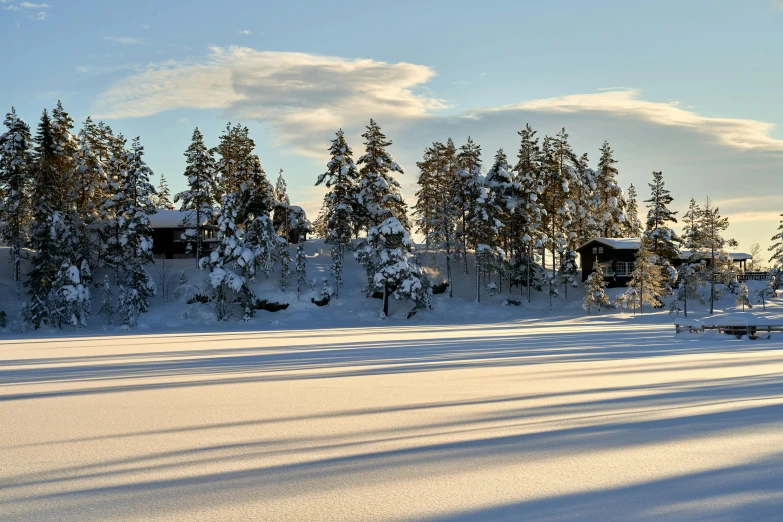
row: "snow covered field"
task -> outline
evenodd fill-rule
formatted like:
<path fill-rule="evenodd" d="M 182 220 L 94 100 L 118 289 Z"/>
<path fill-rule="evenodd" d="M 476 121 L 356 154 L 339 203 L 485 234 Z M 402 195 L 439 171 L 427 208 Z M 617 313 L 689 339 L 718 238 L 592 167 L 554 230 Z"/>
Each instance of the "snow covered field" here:
<path fill-rule="evenodd" d="M 200 333 L 13 339 L 0 340 L 0 519 L 7 520 L 532 520 L 779 520 L 783 501 L 783 334 L 759 342 L 712 334 L 674 334 L 668 314 L 660 313 L 640 317 L 613 315 L 542 320 L 524 319 L 445 325 L 397 322 L 387 327 L 285 329 Z"/>

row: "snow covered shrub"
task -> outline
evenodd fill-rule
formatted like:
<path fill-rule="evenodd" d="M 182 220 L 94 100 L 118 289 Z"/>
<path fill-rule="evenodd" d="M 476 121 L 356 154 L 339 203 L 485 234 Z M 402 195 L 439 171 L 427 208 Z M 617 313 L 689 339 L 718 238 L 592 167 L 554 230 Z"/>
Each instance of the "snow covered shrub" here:
<path fill-rule="evenodd" d="M 749 295 L 749 291 L 747 286 L 744 282 L 739 285 L 739 288 L 735 302 L 736 306 L 742 306 L 744 312 L 746 305 L 749 310 L 753 306 L 750 301 Z"/>
<path fill-rule="evenodd" d="M 583 308 L 588 311 L 589 316 L 593 308 L 598 308 L 599 313 L 602 306 L 607 308 L 612 306 L 605 291 L 606 287 L 605 278 L 601 265 L 597 264 L 593 272 L 588 277 L 585 283 L 584 294 Z"/>
<path fill-rule="evenodd" d="M 505 306 L 519 306 L 521 305 L 521 301 L 513 299 L 508 298 L 504 300 L 502 304 Z"/>

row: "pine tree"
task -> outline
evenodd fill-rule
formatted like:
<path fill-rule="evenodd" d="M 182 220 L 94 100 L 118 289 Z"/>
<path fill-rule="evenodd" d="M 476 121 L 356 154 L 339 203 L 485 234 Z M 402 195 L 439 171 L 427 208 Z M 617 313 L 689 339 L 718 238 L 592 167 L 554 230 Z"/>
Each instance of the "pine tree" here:
<path fill-rule="evenodd" d="M 541 163 L 541 153 L 535 131 L 528 125 L 518 133 L 521 139 L 518 155 L 518 162 L 514 168 L 515 174 L 514 182 L 506 201 L 506 206 L 511 212 L 509 230 L 515 278 L 522 289 L 523 282 L 527 290 L 528 303 L 531 301 L 531 289 L 536 280 L 535 270 L 537 266 L 534 251 L 545 248 L 546 238 L 544 230 L 547 215 L 542 196 L 545 190 L 543 169 Z"/>
<path fill-rule="evenodd" d="M 66 261 L 61 266 L 56 276 L 53 286 L 55 290 L 52 303 L 53 319 L 51 325 L 59 328 L 64 324 L 69 324 L 77 328 L 86 328 L 87 322 L 91 309 L 91 298 L 88 286 L 84 285 L 78 268 Z"/>
<path fill-rule="evenodd" d="M 512 249 L 511 226 L 512 222 L 510 209 L 515 208 L 515 203 L 510 202 L 514 191 L 513 170 L 504 151 L 501 147 L 496 153 L 493 163 L 483 181 L 483 186 L 487 188 L 496 206 L 493 211 L 493 215 L 498 220 L 499 225 L 492 239 L 492 243 L 503 253 L 503 262 L 497 262 L 494 267 L 498 274 L 500 285 L 502 291 L 502 281 L 504 277 L 514 278 L 515 272 L 509 269 L 508 256 Z M 482 234 L 473 232 L 478 241 L 482 241 Z"/>
<path fill-rule="evenodd" d="M 390 217 L 378 226 L 371 228 L 368 232 L 367 242 L 363 248 L 373 252 L 378 252 L 378 261 L 373 282 L 375 289 L 383 292 L 383 306 L 380 317 L 388 318 L 388 305 L 390 296 L 398 300 L 403 299 L 414 301 L 414 308 L 409 312 L 408 317 L 412 316 L 417 310 L 430 307 L 431 295 L 431 288 L 421 269 L 416 263 L 412 252 L 413 244 L 408 232 L 396 217 Z"/>
<path fill-rule="evenodd" d="M 475 249 L 476 257 L 476 278 L 477 302 L 480 302 L 480 295 L 481 279 L 483 275 L 487 274 L 498 267 L 499 261 L 503 257 L 503 253 L 496 248 L 496 239 L 502 227 L 502 223 L 499 218 L 500 207 L 495 199 L 495 192 L 486 187 L 481 187 L 477 198 L 474 203 L 468 226 L 476 238 L 481 238 Z"/>
<path fill-rule="evenodd" d="M 216 164 L 217 172 L 217 188 L 214 200 L 219 201 L 226 195 L 238 192 L 242 184 L 247 181 L 248 170 L 246 167 L 248 160 L 253 154 L 255 143 L 249 136 L 249 129 L 238 124 L 232 127 L 229 121 L 226 126 L 225 132 L 219 137 L 219 145 L 210 151 L 221 158 Z"/>
<path fill-rule="evenodd" d="M 9 246 L 10 262 L 12 269 L 12 276 L 17 288 L 17 299 L 20 299 L 21 285 L 21 263 L 24 257 L 23 252 L 28 240 L 28 233 L 27 229 L 30 217 L 29 185 L 33 167 L 31 135 L 29 126 L 17 114 L 13 107 L 3 123 L 8 130 L 0 136 L 0 192 L 2 199 L 0 206 L 0 237 L 5 245 Z"/>
<path fill-rule="evenodd" d="M 768 249 L 772 254 L 769 261 L 773 268 L 783 268 L 783 219 L 781 219 L 775 235 L 771 237 L 772 244 Z M 782 213 L 780 217 L 783 217 Z"/>
<path fill-rule="evenodd" d="M 103 218 L 103 210 L 110 195 L 107 190 L 109 153 L 107 144 L 104 140 L 105 126 L 101 123 L 96 125 L 89 116 L 85 121 L 79 135 L 78 143 L 79 147 L 77 162 L 74 172 L 74 194 L 72 199 L 75 204 L 75 213 L 74 224 L 76 228 L 78 256 L 95 267 L 99 263 L 101 250 L 101 239 L 97 225 L 101 223 Z M 88 279 L 84 283 L 90 283 Z"/>
<path fill-rule="evenodd" d="M 611 305 L 609 299 L 605 291 L 606 287 L 605 276 L 600 264 L 596 264 L 594 270 L 590 275 L 585 282 L 583 308 L 587 310 L 589 316 L 592 309 L 597 307 L 599 312 L 602 306 L 609 308 Z"/>
<path fill-rule="evenodd" d="M 182 223 L 187 226 L 192 223 L 195 228 L 189 228 L 184 235 L 190 240 L 189 246 L 195 246 L 197 259 L 201 258 L 203 237 L 203 222 L 210 217 L 217 201 L 216 166 L 212 151 L 208 150 L 203 141 L 203 134 L 196 127 L 192 136 L 192 143 L 185 152 L 186 164 L 185 175 L 188 181 L 189 189 L 175 195 L 174 202 L 182 201 L 180 211 L 188 213 Z"/>
<path fill-rule="evenodd" d="M 596 220 L 601 236 L 610 238 L 619 237 L 623 234 L 623 227 L 626 220 L 626 201 L 622 190 L 615 180 L 619 170 L 614 166 L 617 162 L 613 156 L 613 152 L 606 140 L 601 147 L 601 155 L 596 173 L 596 184 L 595 191 L 597 206 Z"/>
<path fill-rule="evenodd" d="M 304 247 L 304 243 L 299 243 L 297 247 L 295 258 L 297 281 L 297 297 L 301 297 L 301 295 L 307 286 L 307 259 Z"/>
<path fill-rule="evenodd" d="M 365 154 L 358 159 L 357 164 L 361 166 L 359 173 L 359 194 L 364 213 L 362 219 L 364 228 L 368 230 L 372 227 L 378 225 L 390 217 L 395 217 L 406 229 L 410 227 L 407 214 L 407 206 L 404 201 L 399 182 L 393 177 L 393 173 L 404 174 L 403 170 L 386 150 L 392 143 L 382 132 L 377 123 L 371 119 L 366 131 L 362 136 L 365 140 L 364 144 L 366 149 Z"/>
<path fill-rule="evenodd" d="M 737 306 L 742 305 L 742 309 L 744 312 L 746 305 L 749 309 L 753 306 L 750 301 L 748 288 L 744 282 L 740 284 L 738 295 L 737 293 L 736 304 Z"/>
<path fill-rule="evenodd" d="M 731 246 L 736 245 L 736 240 L 723 238 L 722 234 L 728 229 L 729 223 L 728 218 L 720 216 L 718 207 L 713 207 L 711 200 L 707 197 L 698 222 L 701 237 L 700 241 L 704 254 L 704 258 L 708 261 L 707 274 L 710 284 L 710 313 L 714 313 L 714 302 L 720 298 L 720 294 L 716 288 L 716 281 L 719 277 L 722 281 L 728 281 L 734 278 L 733 262 L 725 250 L 725 246 Z"/>
<path fill-rule="evenodd" d="M 482 185 L 480 180 L 482 163 L 480 146 L 469 136 L 466 144 L 460 147 L 457 157 L 457 165 L 456 176 L 454 180 L 455 188 L 453 195 L 455 199 L 454 206 L 461 209 L 461 218 L 457 226 L 456 236 L 462 247 L 462 255 L 464 259 L 464 266 L 465 274 L 468 274 L 467 248 L 477 245 L 477 237 L 471 230 L 469 224 L 476 209 L 476 199 L 479 195 Z"/>
<path fill-rule="evenodd" d="M 155 199 L 156 208 L 164 210 L 175 210 L 175 206 L 170 199 L 171 197 L 171 193 L 165 176 L 161 174 L 160 180 L 157 191 L 157 196 Z"/>
<path fill-rule="evenodd" d="M 103 291 L 103 299 L 99 313 L 103 319 L 104 327 L 105 328 L 112 326 L 114 313 L 112 299 L 113 296 L 109 280 L 108 274 L 104 276 Z"/>
<path fill-rule="evenodd" d="M 638 301 L 640 306 L 640 313 L 643 313 L 643 305 L 646 303 L 654 307 L 661 307 L 661 297 L 665 295 L 665 277 L 659 266 L 655 262 L 657 258 L 652 252 L 649 239 L 643 238 L 635 257 L 634 269 L 631 274 L 631 280 L 627 286 L 635 292 L 635 297 Z"/>
<path fill-rule="evenodd" d="M 338 130 L 330 148 L 330 154 L 331 158 L 327 165 L 327 171 L 318 177 L 316 186 L 323 184 L 331 190 L 325 195 L 324 204 L 325 208 L 326 240 L 331 246 L 331 254 L 332 264 L 331 271 L 335 287 L 335 296 L 338 296 L 339 289 L 343 284 L 342 280 L 343 264 L 346 249 L 349 245 L 354 232 L 358 227 L 358 221 L 355 211 L 359 200 L 358 193 L 358 183 L 359 175 L 352 159 L 352 152 L 345 139 L 343 131 Z"/>
<path fill-rule="evenodd" d="M 635 186 L 631 184 L 628 190 L 628 197 L 626 207 L 626 218 L 624 223 L 623 236 L 631 238 L 641 237 L 643 231 L 641 222 L 638 215 L 638 211 L 637 194 Z"/>
<path fill-rule="evenodd" d="M 679 260 L 681 255 L 678 243 L 678 236 L 667 224 L 677 222 L 675 215 L 678 212 L 669 210 L 668 206 L 674 200 L 665 186 L 661 172 L 653 172 L 653 183 L 649 184 L 651 191 L 651 198 L 645 201 L 648 205 L 648 211 L 646 227 L 643 237 L 647 239 L 650 250 L 653 256 L 653 261 L 659 268 L 662 273 L 664 288 L 664 296 L 671 295 L 672 289 L 676 276 L 676 272 L 672 265 Z"/>
<path fill-rule="evenodd" d="M 287 291 L 290 285 L 291 271 L 290 264 L 292 260 L 290 254 L 288 240 L 277 235 L 278 247 L 278 257 L 281 267 L 281 276 L 280 283 L 281 291 L 283 292 Z"/>

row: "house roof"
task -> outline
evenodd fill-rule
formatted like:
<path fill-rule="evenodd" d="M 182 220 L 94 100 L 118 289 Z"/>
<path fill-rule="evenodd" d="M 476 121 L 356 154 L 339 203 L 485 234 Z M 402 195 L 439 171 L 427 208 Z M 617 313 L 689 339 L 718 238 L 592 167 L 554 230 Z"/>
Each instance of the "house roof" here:
<path fill-rule="evenodd" d="M 191 211 L 170 210 L 164 209 L 158 209 L 155 214 L 149 216 L 150 225 L 153 229 L 184 228 L 195 226 L 195 213 Z M 210 215 L 209 211 L 203 215 L 202 222 L 202 226 L 207 225 Z"/>
<path fill-rule="evenodd" d="M 597 242 L 616 250 L 637 250 L 640 248 L 641 238 L 611 238 L 597 237 L 578 247 L 576 251 L 581 251 L 593 242 Z M 727 252 L 733 261 L 750 260 L 754 257 L 747 253 L 738 251 L 728 250 Z M 687 249 L 681 249 L 680 259 L 688 259 L 691 255 L 691 250 Z"/>

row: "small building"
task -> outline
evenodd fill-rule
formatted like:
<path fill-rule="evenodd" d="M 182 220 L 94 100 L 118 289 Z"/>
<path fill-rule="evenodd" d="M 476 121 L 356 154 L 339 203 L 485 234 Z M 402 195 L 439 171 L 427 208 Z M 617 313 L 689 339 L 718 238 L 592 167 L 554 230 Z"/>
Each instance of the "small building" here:
<path fill-rule="evenodd" d="M 150 224 L 153 231 L 153 255 L 169 259 L 192 257 L 196 256 L 195 248 L 191 248 L 191 252 L 187 252 L 187 246 L 190 241 L 183 240 L 183 235 L 186 230 L 195 228 L 195 213 L 175 210 L 158 209 L 156 213 L 149 216 Z M 218 227 L 209 221 L 210 215 L 206 214 L 203 219 L 201 228 L 202 238 L 202 252 L 210 252 L 218 243 Z"/>
<path fill-rule="evenodd" d="M 580 264 L 582 272 L 582 282 L 586 281 L 593 269 L 596 263 L 600 264 L 605 275 L 606 282 L 608 287 L 616 287 L 627 286 L 634 268 L 635 256 L 640 247 L 641 238 L 607 238 L 597 237 L 576 249 L 580 256 Z M 747 261 L 752 259 L 752 255 L 743 252 L 733 251 L 727 252 L 741 272 L 745 272 Z M 691 251 L 683 248 L 680 259 L 673 264 L 677 267 L 691 256 Z"/>

